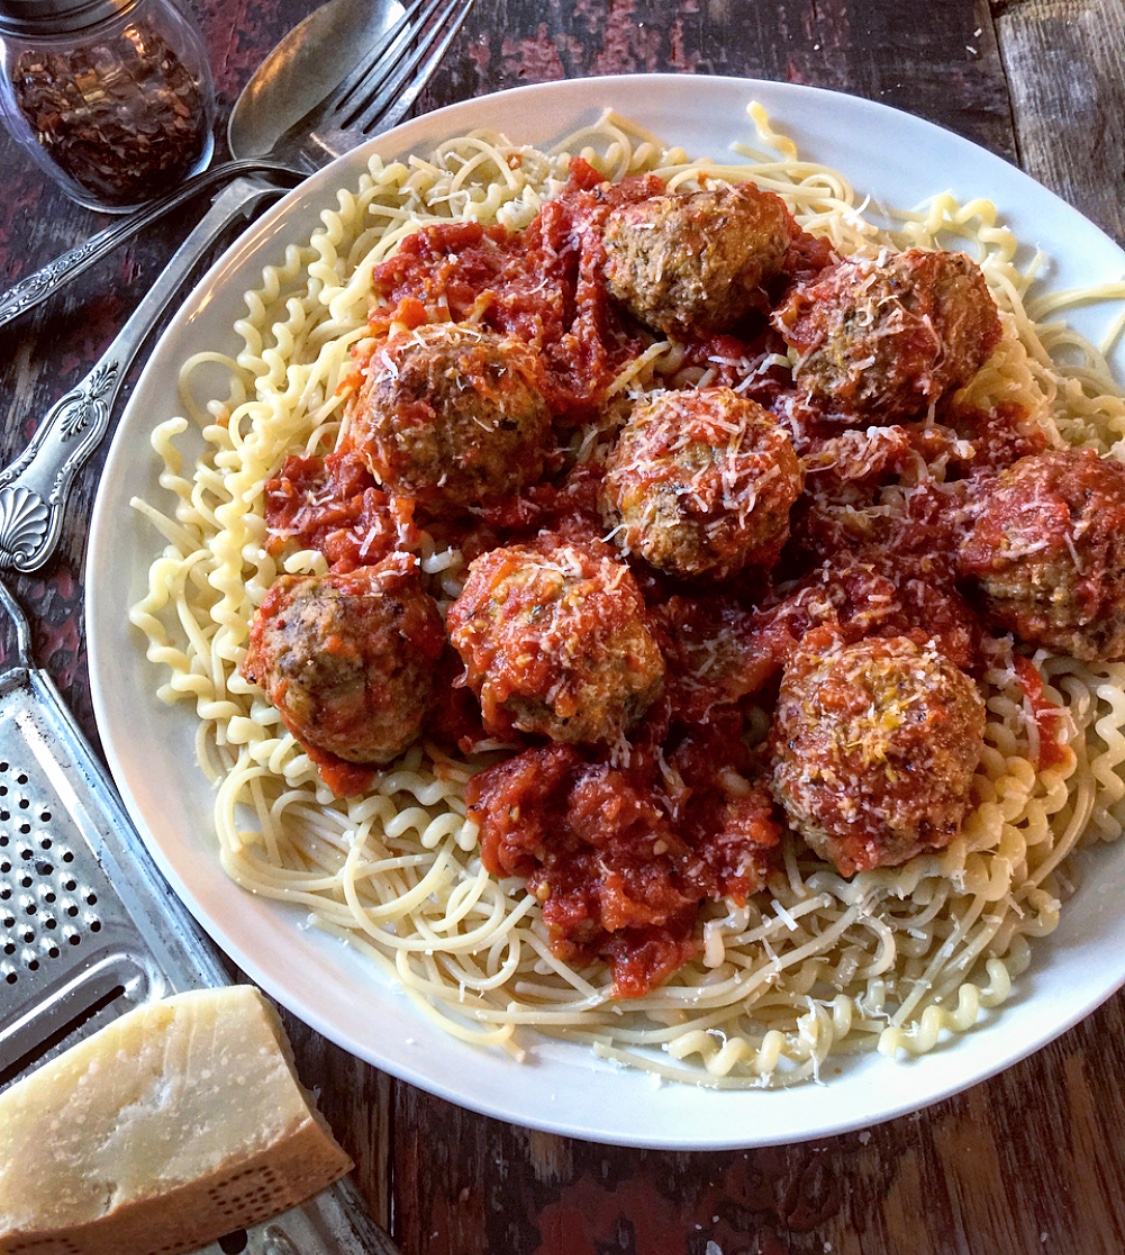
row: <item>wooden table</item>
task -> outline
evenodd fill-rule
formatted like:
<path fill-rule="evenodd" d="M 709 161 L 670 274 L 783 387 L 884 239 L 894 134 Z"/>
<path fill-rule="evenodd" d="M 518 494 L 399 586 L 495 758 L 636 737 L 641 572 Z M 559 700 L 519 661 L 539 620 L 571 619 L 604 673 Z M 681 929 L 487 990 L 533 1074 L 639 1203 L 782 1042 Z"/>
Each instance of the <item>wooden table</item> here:
<path fill-rule="evenodd" d="M 670 1153 L 609 1148 L 522 1129 L 463 1111 L 357 1061 L 290 1019 L 301 1072 L 358 1165 L 358 1181 L 375 1215 L 408 1255 L 609 1255 L 809 1255 L 941 1255 L 945 1253 L 1089 1255 L 1125 1251 L 1125 999 L 1117 997 L 1052 1045 L 993 1080 L 911 1117 L 824 1141 L 749 1151 Z M 953 129 L 1019 165 L 1125 243 L 1125 0 L 952 0 L 906 7 L 886 0 L 550 0 L 481 0 L 424 101 L 426 108 L 521 83 L 610 72 L 663 70 L 762 77 L 841 89 L 908 110 Z M 122 251 L 35 314 L 0 332 L 0 452 L 6 462 L 24 445 L 40 415 L 92 364 L 184 231 L 187 215 Z M 95 740 L 81 624 L 85 521 L 99 473 L 97 462 L 84 472 L 57 558 L 41 575 L 13 579 L 13 588 L 35 620 L 35 652 Z M 0 282 L 10 283 L 102 225 L 102 218 L 65 200 L 6 136 L 0 136 Z M 275 39 L 313 7 L 313 0 L 198 0 L 225 110 Z"/>

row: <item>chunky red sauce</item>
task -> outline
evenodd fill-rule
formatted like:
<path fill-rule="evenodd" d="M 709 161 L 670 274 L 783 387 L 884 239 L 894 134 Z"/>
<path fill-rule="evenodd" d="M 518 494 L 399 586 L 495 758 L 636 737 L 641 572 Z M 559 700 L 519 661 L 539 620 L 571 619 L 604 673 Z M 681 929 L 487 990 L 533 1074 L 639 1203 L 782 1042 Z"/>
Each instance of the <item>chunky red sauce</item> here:
<path fill-rule="evenodd" d="M 687 346 L 686 366 L 736 388 L 774 412 L 810 469 L 789 545 L 772 575 L 737 576 L 701 591 L 632 564 L 667 668 L 662 695 L 624 745 L 600 751 L 513 735 L 517 750 L 470 781 L 467 803 L 480 825 L 483 863 L 493 874 L 523 876 L 539 902 L 554 950 L 569 961 L 609 963 L 618 997 L 643 995 L 697 953 L 700 906 L 729 897 L 741 902 L 765 885 L 780 837 L 761 756 L 746 745 L 748 703 L 768 703 L 779 673 L 806 632 L 827 624 L 846 637 L 909 635 L 932 639 L 964 670 L 979 670 L 980 623 L 956 587 L 951 557 L 978 478 L 1039 447 L 1042 439 L 1016 407 L 942 415 L 938 424 L 906 423 L 881 429 L 876 440 L 843 431 L 800 403 L 785 372 L 762 364 L 781 343 L 763 322 L 743 340 L 728 334 Z M 660 181 L 645 176 L 609 189 L 579 160 L 570 185 L 522 234 L 473 224 L 432 225 L 412 236 L 373 275 L 381 301 L 372 314 L 372 331 L 469 316 L 534 346 L 546 370 L 545 394 L 562 433 L 600 412 L 607 384 L 644 342 L 606 297 L 599 227 L 612 205 L 657 193 Z M 383 493 L 356 457 L 345 452 L 324 458 L 290 458 L 269 491 L 267 522 L 276 547 L 290 541 L 322 550 L 334 570 L 349 570 L 417 542 L 412 503 Z M 595 538 L 606 531 L 596 506 L 599 470 L 585 465 L 568 471 L 556 449 L 543 481 L 463 520 L 426 524 L 438 540 L 459 544 L 468 559 L 499 546 L 530 542 L 543 528 L 573 538 Z M 455 680 L 459 659 L 447 657 L 445 694 L 429 733 L 462 753 L 482 741 L 479 706 Z M 829 244 L 801 234 L 791 249 L 782 282 L 815 276 L 834 259 Z M 1028 686 L 1046 756 L 1053 753 L 1049 706 Z M 902 488 L 889 509 L 886 492 Z"/>
<path fill-rule="evenodd" d="M 741 727 L 725 726 L 682 737 L 663 772 L 650 754 L 638 753 L 624 769 L 565 745 L 529 749 L 477 775 L 469 784 L 468 805 L 481 824 L 483 863 L 492 874 L 527 876 L 529 889 L 539 900 L 554 950 L 568 961 L 582 963 L 598 958 L 611 965 L 617 997 L 640 996 L 698 953 L 694 927 L 701 901 L 730 897 L 740 902 L 762 885 L 781 833 L 765 788 L 742 777 Z"/>
<path fill-rule="evenodd" d="M 374 565 L 398 549 L 407 549 L 417 542 L 418 533 L 413 523 L 413 502 L 408 498 L 393 498 L 381 490 L 361 459 L 353 452 L 332 453 L 325 457 L 288 456 L 279 476 L 267 485 L 266 512 L 271 552 L 277 553 L 290 542 L 324 553 L 333 571 L 346 572 L 361 566 Z"/>
<path fill-rule="evenodd" d="M 515 335 L 538 351 L 546 376 L 544 394 L 557 421 L 580 421 L 597 415 L 603 391 L 623 364 L 639 352 L 643 343 L 612 307 L 600 276 L 605 257 L 600 227 L 615 205 L 646 198 L 664 189 L 656 176 L 637 176 L 608 187 L 584 160 L 576 159 L 567 191 L 546 204 L 527 230 L 519 234 L 496 224 L 454 223 L 429 226 L 406 238 L 394 256 L 374 269 L 373 286 L 386 303 L 373 320 L 376 331 L 404 300 L 407 317 L 417 317 L 417 303 L 457 322 L 470 317 L 498 331 Z"/>
<path fill-rule="evenodd" d="M 1038 749 L 1037 768 L 1043 770 L 1067 761 L 1068 753 L 1063 737 L 1065 730 L 1065 712 L 1044 696 L 1042 676 L 1028 658 L 1017 654 L 1012 658 L 1019 681 L 1025 692 L 1038 732 Z"/>

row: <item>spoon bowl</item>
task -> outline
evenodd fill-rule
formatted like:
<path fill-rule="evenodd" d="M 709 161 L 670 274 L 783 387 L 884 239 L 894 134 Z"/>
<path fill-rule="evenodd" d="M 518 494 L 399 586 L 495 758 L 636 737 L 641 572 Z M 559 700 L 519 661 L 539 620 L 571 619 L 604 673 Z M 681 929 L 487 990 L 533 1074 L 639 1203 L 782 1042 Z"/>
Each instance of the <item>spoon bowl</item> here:
<path fill-rule="evenodd" d="M 386 34 L 401 15 L 403 7 L 395 0 L 329 0 L 302 20 L 276 46 L 250 78 L 235 102 L 227 127 L 228 147 L 237 160 L 269 156 L 281 135 L 322 101 L 328 90 L 350 73 L 370 47 Z M 332 67 L 327 82 L 323 67 Z"/>

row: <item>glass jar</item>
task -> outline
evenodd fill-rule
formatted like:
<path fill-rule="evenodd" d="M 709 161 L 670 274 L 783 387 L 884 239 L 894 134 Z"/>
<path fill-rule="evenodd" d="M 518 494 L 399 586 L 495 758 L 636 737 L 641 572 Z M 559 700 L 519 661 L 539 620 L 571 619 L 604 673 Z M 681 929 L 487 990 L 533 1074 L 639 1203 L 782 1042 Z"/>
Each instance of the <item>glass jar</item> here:
<path fill-rule="evenodd" d="M 196 26 L 169 0 L 0 0 L 0 108 L 9 131 L 74 200 L 91 208 L 123 212 L 135 208 L 207 166 L 213 152 L 214 88 L 202 38 Z"/>

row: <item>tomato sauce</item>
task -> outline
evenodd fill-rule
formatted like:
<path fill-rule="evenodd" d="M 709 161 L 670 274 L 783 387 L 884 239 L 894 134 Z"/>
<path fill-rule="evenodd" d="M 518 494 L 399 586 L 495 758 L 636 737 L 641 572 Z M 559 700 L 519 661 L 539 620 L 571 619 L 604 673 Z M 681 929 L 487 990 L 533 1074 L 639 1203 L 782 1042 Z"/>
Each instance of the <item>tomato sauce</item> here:
<path fill-rule="evenodd" d="M 747 783 L 724 809 L 712 765 L 676 803 L 657 784 L 651 763 L 647 778 L 635 766 L 627 771 L 590 757 L 573 746 L 552 745 L 526 751 L 473 777 L 468 792 L 469 811 L 481 824 L 483 865 L 493 874 L 527 876 L 529 891 L 539 900 L 554 951 L 569 962 L 586 963 L 596 958 L 610 964 L 616 997 L 637 997 L 656 986 L 698 952 L 694 926 L 700 902 L 730 896 L 742 899 L 763 886 L 769 851 L 781 838 L 767 794 Z M 708 749 L 683 746 L 682 756 Z M 690 810 L 691 823 L 673 823 Z"/>
<path fill-rule="evenodd" d="M 406 498 L 394 498 L 380 490 L 360 457 L 352 452 L 340 452 L 321 457 L 288 456 L 278 477 L 266 484 L 266 516 L 270 553 L 279 553 L 289 542 L 324 553 L 332 571 L 345 573 L 361 566 L 374 565 L 398 549 L 409 549 L 417 542 L 418 532 L 413 523 L 413 502 Z"/>
<path fill-rule="evenodd" d="M 1031 660 L 1018 654 L 1012 659 L 1021 686 L 1025 692 L 1038 732 L 1038 747 L 1037 768 L 1042 770 L 1064 763 L 1068 758 L 1068 750 L 1064 738 L 1066 713 L 1043 695 L 1043 679 Z"/>
<path fill-rule="evenodd" d="M 497 331 L 515 335 L 538 352 L 545 370 L 544 394 L 557 422 L 574 423 L 596 416 L 606 387 L 625 363 L 639 353 L 644 343 L 611 304 L 601 275 L 605 255 L 600 226 L 613 207 L 660 193 L 664 183 L 654 175 L 635 176 L 606 187 L 586 161 L 575 159 L 566 191 L 546 204 L 524 232 L 461 222 L 426 226 L 403 241 L 394 256 L 373 269 L 373 287 L 386 304 L 373 314 L 373 331 L 380 333 L 403 301 L 419 302 L 433 321 L 473 319 Z"/>

